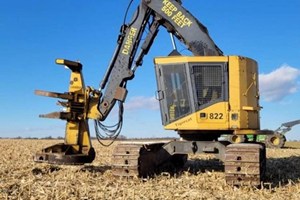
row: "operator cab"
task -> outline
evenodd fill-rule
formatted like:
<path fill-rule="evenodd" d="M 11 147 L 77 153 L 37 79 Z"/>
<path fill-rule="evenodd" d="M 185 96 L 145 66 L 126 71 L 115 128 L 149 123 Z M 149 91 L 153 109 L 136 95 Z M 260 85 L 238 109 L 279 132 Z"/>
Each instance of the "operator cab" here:
<path fill-rule="evenodd" d="M 253 60 L 249 58 L 237 56 L 171 56 L 155 58 L 156 77 L 158 88 L 157 98 L 160 104 L 162 123 L 165 129 L 176 130 L 181 135 L 204 135 L 239 134 L 249 134 L 260 128 L 259 119 L 259 112 L 260 108 L 259 103 L 258 78 L 258 71 L 257 63 Z"/>
<path fill-rule="evenodd" d="M 187 57 L 177 56 L 175 57 L 155 58 L 157 84 L 158 86 L 158 98 L 160 102 L 160 106 L 162 115 L 162 121 L 163 125 L 169 124 L 190 114 L 219 102 L 228 101 L 228 83 L 227 62 L 217 59 L 221 62 L 213 62 L 203 59 L 205 57 Z"/>

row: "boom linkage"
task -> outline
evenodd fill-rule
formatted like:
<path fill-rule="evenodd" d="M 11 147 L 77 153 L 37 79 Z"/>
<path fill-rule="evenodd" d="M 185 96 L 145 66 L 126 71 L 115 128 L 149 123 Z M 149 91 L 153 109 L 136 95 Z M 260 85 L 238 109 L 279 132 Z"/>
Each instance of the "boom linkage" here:
<path fill-rule="evenodd" d="M 181 1 L 175 0 L 141 0 L 141 2 L 135 13 L 131 22 L 127 25 L 122 25 L 118 40 L 118 44 L 107 71 L 100 85 L 100 91 L 104 90 L 99 102 L 98 109 L 101 115 L 100 121 L 104 121 L 117 101 L 124 102 L 127 94 L 126 85 L 127 81 L 133 79 L 135 70 L 142 64 L 143 58 L 148 52 L 158 32 L 160 26 L 164 27 L 186 45 L 186 46 L 194 55 L 201 56 L 218 56 L 223 54 L 221 50 L 220 50 L 210 37 L 205 26 L 203 25 L 183 7 L 181 5 Z M 141 45 L 139 54 L 136 57 L 142 36 L 147 33 L 145 32 L 147 24 L 150 24 L 149 31 L 143 44 Z"/>

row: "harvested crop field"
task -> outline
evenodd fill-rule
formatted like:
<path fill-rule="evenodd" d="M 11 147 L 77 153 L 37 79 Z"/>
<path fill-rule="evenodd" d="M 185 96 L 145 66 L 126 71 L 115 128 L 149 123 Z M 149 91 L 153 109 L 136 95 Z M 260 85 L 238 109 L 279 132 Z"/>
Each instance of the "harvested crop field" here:
<path fill-rule="evenodd" d="M 226 185 L 222 164 L 212 157 L 207 155 L 191 155 L 181 175 L 170 176 L 168 173 L 163 173 L 152 179 L 148 180 L 132 179 L 128 180 L 113 177 L 111 170 L 111 162 L 110 157 L 115 144 L 108 148 L 100 145 L 97 141 L 92 141 L 97 154 L 96 158 L 92 164 L 81 166 L 66 166 L 35 163 L 32 160 L 32 154 L 41 149 L 62 141 L 54 140 L 33 140 L 1 139 L 0 142 L 1 155 L 0 160 L 0 199 L 173 199 L 288 199 L 300 199 L 300 143 L 289 143 L 285 146 L 291 146 L 283 149 L 267 149 L 267 179 L 260 189 L 252 187 L 243 187 L 237 188 Z"/>

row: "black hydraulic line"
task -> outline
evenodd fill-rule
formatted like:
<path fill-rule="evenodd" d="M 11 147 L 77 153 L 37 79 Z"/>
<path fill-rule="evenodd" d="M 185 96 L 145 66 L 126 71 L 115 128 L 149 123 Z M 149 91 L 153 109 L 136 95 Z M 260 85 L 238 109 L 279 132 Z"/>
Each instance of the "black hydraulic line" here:
<path fill-rule="evenodd" d="M 121 133 L 123 122 L 123 110 L 124 112 L 123 102 L 119 102 L 119 118 L 118 122 L 114 125 L 110 126 L 104 125 L 101 121 L 97 120 L 94 120 L 94 125 L 96 136 L 97 139 L 100 144 L 107 147 L 111 145 L 119 135 Z M 111 141 L 107 144 L 106 145 L 103 141 L 105 140 L 109 140 Z M 105 133 L 102 134 L 100 130 L 100 129 Z"/>
<path fill-rule="evenodd" d="M 148 33 L 146 38 L 141 47 L 141 49 L 139 53 L 135 62 L 135 66 L 132 69 L 132 70 L 134 73 L 137 68 L 137 67 L 142 65 L 143 58 L 149 51 L 159 30 L 159 26 L 160 26 L 159 22 L 155 20 L 153 20 L 152 24 L 150 26 L 149 33 Z"/>
<path fill-rule="evenodd" d="M 134 0 L 130 0 L 129 4 L 128 5 L 125 13 L 124 18 L 123 24 L 126 24 L 126 20 L 128 13 L 129 10 L 133 1 Z"/>

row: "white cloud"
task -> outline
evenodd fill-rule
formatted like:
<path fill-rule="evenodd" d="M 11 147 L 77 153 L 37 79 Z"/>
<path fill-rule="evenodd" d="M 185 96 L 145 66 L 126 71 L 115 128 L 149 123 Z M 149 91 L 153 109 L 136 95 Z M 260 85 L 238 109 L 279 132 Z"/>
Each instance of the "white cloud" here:
<path fill-rule="evenodd" d="M 261 74 L 259 75 L 260 87 L 260 92 L 264 100 L 269 102 L 276 101 L 280 101 L 285 97 L 298 91 L 300 87 L 299 88 L 300 85 L 298 80 L 300 76 L 300 70 L 298 69 L 285 64 L 273 71 L 268 74 Z"/>
<path fill-rule="evenodd" d="M 125 102 L 124 107 L 127 110 L 141 110 L 145 109 L 150 110 L 158 110 L 159 108 L 159 104 L 158 100 L 154 97 L 136 96 L 129 99 L 128 102 Z"/>

